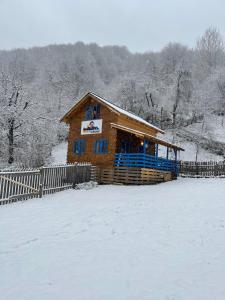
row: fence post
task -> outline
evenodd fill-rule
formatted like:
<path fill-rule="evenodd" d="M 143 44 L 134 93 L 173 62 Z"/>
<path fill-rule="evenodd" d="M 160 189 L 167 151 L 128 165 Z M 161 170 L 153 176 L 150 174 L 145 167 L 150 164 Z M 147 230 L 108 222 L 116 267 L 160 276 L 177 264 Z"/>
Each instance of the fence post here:
<path fill-rule="evenodd" d="M 42 198 L 43 196 L 43 190 L 44 176 L 44 170 L 42 166 L 39 170 L 40 172 L 39 187 L 39 198 Z"/>
<path fill-rule="evenodd" d="M 79 183 L 79 179 L 78 176 L 79 170 L 76 162 L 72 167 L 72 188 L 74 189 L 76 188 L 76 184 Z"/>

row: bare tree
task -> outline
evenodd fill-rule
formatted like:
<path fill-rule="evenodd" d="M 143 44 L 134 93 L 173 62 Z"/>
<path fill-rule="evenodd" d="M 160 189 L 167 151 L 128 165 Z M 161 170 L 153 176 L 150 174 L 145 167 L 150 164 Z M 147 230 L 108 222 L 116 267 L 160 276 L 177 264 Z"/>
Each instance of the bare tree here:
<path fill-rule="evenodd" d="M 15 61 L 11 64 L 11 68 L 6 68 L 2 67 L 0 74 L 0 95 L 1 109 L 2 111 L 0 120 L 2 127 L 4 127 L 7 132 L 8 146 L 8 163 L 11 164 L 14 162 L 14 154 L 15 138 L 24 133 L 18 131 L 24 123 L 23 115 L 29 106 L 30 100 L 25 96 L 24 91 L 23 77 L 20 70 L 17 69 L 18 66 Z"/>
<path fill-rule="evenodd" d="M 177 116 L 178 108 L 181 103 L 181 101 L 183 105 L 189 102 L 191 97 L 191 88 L 192 90 L 191 83 L 191 75 L 189 71 L 185 70 L 180 70 L 182 71 L 178 71 L 177 76 L 177 80 L 175 88 L 175 100 L 172 109 L 172 123 L 173 127 L 176 127 L 177 123 Z"/>
<path fill-rule="evenodd" d="M 216 28 L 212 27 L 211 27 L 206 30 L 204 34 L 197 42 L 197 47 L 198 59 L 197 63 L 200 65 L 201 71 L 203 77 L 211 73 L 212 69 L 215 68 L 220 65 L 224 64 L 224 57 L 225 59 L 224 52 L 225 46 L 223 38 L 220 33 Z"/>
<path fill-rule="evenodd" d="M 219 106 L 220 115 L 224 118 L 222 118 L 222 125 L 221 123 L 222 127 L 224 122 L 225 108 L 225 78 L 222 78 L 222 77 L 218 80 L 217 81 L 217 85 L 220 97 Z"/>

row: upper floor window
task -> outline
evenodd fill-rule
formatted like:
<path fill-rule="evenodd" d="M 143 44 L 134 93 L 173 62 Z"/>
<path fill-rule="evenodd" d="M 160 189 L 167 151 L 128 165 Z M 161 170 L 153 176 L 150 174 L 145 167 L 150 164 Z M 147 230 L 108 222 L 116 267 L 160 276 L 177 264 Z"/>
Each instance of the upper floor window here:
<path fill-rule="evenodd" d="M 104 139 L 98 139 L 100 140 L 96 140 L 94 143 L 94 153 L 97 154 L 104 154 L 108 153 L 108 140 Z"/>
<path fill-rule="evenodd" d="M 85 120 L 100 119 L 100 111 L 101 105 L 99 104 L 93 104 L 95 105 L 90 105 L 86 106 L 85 116 Z"/>
<path fill-rule="evenodd" d="M 73 149 L 73 153 L 77 155 L 81 155 L 85 153 L 86 147 L 86 140 L 75 140 L 74 142 Z"/>

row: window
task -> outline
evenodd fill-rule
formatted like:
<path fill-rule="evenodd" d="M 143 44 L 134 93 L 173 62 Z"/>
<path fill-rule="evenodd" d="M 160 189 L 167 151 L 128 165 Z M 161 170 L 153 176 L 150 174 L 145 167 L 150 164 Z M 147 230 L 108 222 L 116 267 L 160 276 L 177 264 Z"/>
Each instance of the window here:
<path fill-rule="evenodd" d="M 86 107 L 85 116 L 85 120 L 99 119 L 100 117 L 100 104 L 96 104 L 94 105 L 90 105 Z"/>
<path fill-rule="evenodd" d="M 101 139 L 103 140 L 96 140 L 94 143 L 94 153 L 97 154 L 104 154 L 108 153 L 108 140 Z"/>
<path fill-rule="evenodd" d="M 73 153 L 77 155 L 81 155 L 85 153 L 86 147 L 86 141 L 84 140 L 77 140 L 74 142 L 73 149 Z"/>

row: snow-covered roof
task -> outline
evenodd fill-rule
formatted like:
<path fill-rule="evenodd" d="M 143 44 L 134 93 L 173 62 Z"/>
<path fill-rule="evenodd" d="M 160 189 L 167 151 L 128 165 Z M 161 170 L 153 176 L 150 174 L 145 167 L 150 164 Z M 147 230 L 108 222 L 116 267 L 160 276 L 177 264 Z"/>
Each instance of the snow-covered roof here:
<path fill-rule="evenodd" d="M 153 128 L 162 133 L 164 133 L 164 131 L 148 122 L 142 118 L 138 116 L 133 113 L 121 108 L 122 107 L 120 107 L 105 99 L 93 93 L 88 93 L 90 94 L 97 98 L 101 101 L 105 103 L 110 106 L 117 111 L 129 117 L 130 118 L 134 119 L 139 122 L 140 122 L 152 128 Z"/>
<path fill-rule="evenodd" d="M 77 104 L 74 106 L 65 114 L 61 120 L 61 121 L 65 121 L 68 117 L 79 104 L 82 100 L 86 99 L 87 96 L 91 96 L 110 107 L 117 112 L 122 114 L 147 126 L 156 130 L 161 133 L 165 133 L 163 130 L 153 125 L 142 118 L 138 116 L 133 113 L 126 110 L 112 103 L 112 102 L 105 99 L 91 92 L 86 93 Z"/>

